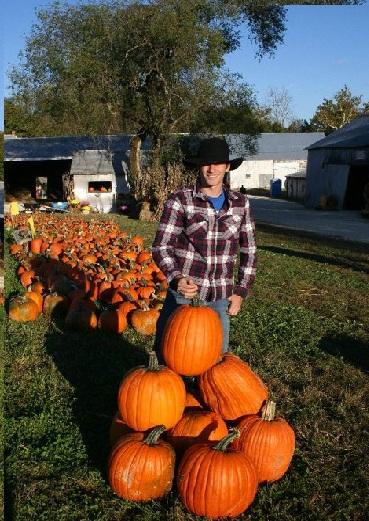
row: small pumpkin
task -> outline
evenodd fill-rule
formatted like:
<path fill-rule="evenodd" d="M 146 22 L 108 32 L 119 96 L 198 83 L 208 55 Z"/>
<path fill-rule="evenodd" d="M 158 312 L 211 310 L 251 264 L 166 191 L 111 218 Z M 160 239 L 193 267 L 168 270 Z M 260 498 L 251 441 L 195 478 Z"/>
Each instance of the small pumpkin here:
<path fill-rule="evenodd" d="M 44 299 L 43 306 L 43 312 L 48 315 L 53 316 L 64 316 L 67 314 L 69 305 L 69 298 L 63 295 L 58 295 L 55 293 L 51 293 L 46 295 Z"/>
<path fill-rule="evenodd" d="M 166 364 L 173 370 L 179 374 L 187 376 L 194 376 L 199 375 L 207 370 L 211 367 L 220 359 L 223 339 L 223 332 L 221 320 L 216 311 L 209 307 L 199 305 L 199 300 L 194 300 L 192 304 L 183 305 L 176 309 L 169 319 L 164 330 L 161 346 L 162 354 Z"/>
<path fill-rule="evenodd" d="M 41 252 L 41 248 L 43 240 L 40 238 L 34 238 L 36 239 L 32 239 L 30 243 L 30 249 L 32 254 L 38 254 Z"/>
<path fill-rule="evenodd" d="M 160 310 L 155 309 L 144 308 L 146 309 L 138 309 L 131 312 L 130 318 L 130 322 L 134 329 L 140 333 L 144 335 L 153 335 L 156 330 L 156 324 L 160 314 Z"/>
<path fill-rule="evenodd" d="M 259 482 L 272 482 L 281 478 L 286 472 L 291 462 L 295 447 L 295 435 L 293 429 L 285 419 L 281 418 L 275 418 L 275 412 L 276 406 L 275 402 L 268 400 L 262 409 L 261 416 L 257 415 L 251 415 L 244 418 L 238 423 L 237 427 L 240 431 L 240 437 L 233 442 L 233 448 L 240 450 L 250 458 L 253 462 L 257 471 Z"/>
<path fill-rule="evenodd" d="M 36 320 L 39 315 L 39 308 L 38 304 L 34 301 L 28 298 L 24 295 L 18 296 L 10 300 L 9 307 L 9 318 L 12 320 L 24 322 Z"/>
<path fill-rule="evenodd" d="M 100 315 L 98 321 L 98 328 L 103 330 L 120 334 L 126 329 L 128 325 L 126 316 L 122 313 L 115 309 L 105 309 Z"/>
<path fill-rule="evenodd" d="M 108 480 L 114 492 L 123 499 L 143 502 L 164 497 L 171 489 L 174 477 L 175 453 L 172 447 L 166 442 L 158 439 L 165 430 L 165 426 L 157 426 L 148 434 L 137 432 L 125 435 L 114 445 L 108 464 Z"/>
<path fill-rule="evenodd" d="M 158 365 L 156 354 L 152 350 L 149 354 L 149 367 L 137 367 L 127 373 L 120 384 L 118 395 L 118 407 L 122 420 L 130 427 L 136 431 L 145 431 L 158 425 L 165 425 L 167 429 L 173 427 L 179 420 L 183 414 L 185 403 L 185 386 L 181 377 L 167 367 Z"/>
<path fill-rule="evenodd" d="M 177 480 L 177 486 L 179 497 L 189 511 L 197 515 L 213 519 L 228 517 L 237 517 L 246 510 L 253 501 L 257 492 L 258 482 L 255 468 L 250 459 L 241 452 L 229 449 L 230 443 L 239 435 L 239 431 L 234 430 L 218 442 L 210 442 L 194 445 L 185 452 L 179 466 Z"/>

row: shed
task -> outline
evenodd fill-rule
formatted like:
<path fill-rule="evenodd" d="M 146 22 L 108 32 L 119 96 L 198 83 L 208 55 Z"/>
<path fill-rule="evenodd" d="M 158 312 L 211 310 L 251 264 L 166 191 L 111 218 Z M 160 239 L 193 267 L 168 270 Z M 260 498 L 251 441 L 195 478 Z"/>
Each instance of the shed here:
<path fill-rule="evenodd" d="M 129 193 L 128 168 L 128 161 L 131 136 L 124 134 L 101 136 L 71 136 L 24 138 L 5 138 L 5 151 L 4 164 L 6 193 L 27 192 L 33 201 L 46 200 L 62 201 L 66 199 L 71 180 L 77 191 L 74 195 L 79 198 L 89 199 L 89 193 L 109 193 L 110 196 L 91 196 L 91 202 L 105 212 L 109 206 L 108 199 L 111 203 L 111 209 L 116 193 Z M 147 150 L 148 146 L 146 142 L 142 146 L 143 151 Z"/>
<path fill-rule="evenodd" d="M 231 188 L 237 189 L 243 185 L 246 189 L 257 188 L 264 188 L 269 189 L 271 180 L 280 179 L 283 188 L 287 176 L 295 173 L 302 174 L 306 173 L 307 155 L 307 147 L 324 137 L 324 133 L 318 132 L 311 133 L 261 133 L 256 142 L 256 150 L 255 154 L 247 156 L 239 168 L 231 172 L 230 180 Z M 242 135 L 232 134 L 225 136 L 229 144 L 232 151 L 232 156 L 236 157 L 244 155 L 242 151 Z"/>
<path fill-rule="evenodd" d="M 308 155 L 306 185 L 306 196 L 305 205 L 312 208 L 321 206 L 321 201 L 328 198 L 335 201 L 337 209 L 361 209 L 365 206 L 364 189 L 369 182 L 369 115 L 362 115 L 326 137 L 307 147 Z"/>

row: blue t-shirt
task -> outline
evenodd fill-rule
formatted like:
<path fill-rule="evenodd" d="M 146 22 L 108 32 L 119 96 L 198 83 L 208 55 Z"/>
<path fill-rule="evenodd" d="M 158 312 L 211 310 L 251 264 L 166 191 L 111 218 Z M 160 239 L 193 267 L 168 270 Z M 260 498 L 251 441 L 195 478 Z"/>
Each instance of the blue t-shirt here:
<path fill-rule="evenodd" d="M 225 196 L 224 189 L 220 195 L 216 197 L 212 197 L 208 196 L 208 199 L 211 203 L 216 211 L 219 211 L 222 207 L 224 203 L 225 199 Z"/>

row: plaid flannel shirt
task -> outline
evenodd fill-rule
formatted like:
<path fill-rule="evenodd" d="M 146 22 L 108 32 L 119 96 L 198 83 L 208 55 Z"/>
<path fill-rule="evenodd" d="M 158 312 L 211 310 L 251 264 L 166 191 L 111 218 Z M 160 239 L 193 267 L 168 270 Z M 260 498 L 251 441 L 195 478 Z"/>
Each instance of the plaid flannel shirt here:
<path fill-rule="evenodd" d="M 199 288 L 199 296 L 201 300 L 212 301 L 227 298 L 234 293 L 244 298 L 255 278 L 256 270 L 256 253 L 255 228 L 247 196 L 226 189 L 226 202 L 218 213 L 196 184 L 194 189 L 188 188 L 177 192 L 170 196 L 165 205 L 153 244 L 152 251 L 154 260 L 167 277 L 169 283 L 184 276 L 190 276 Z M 240 250 L 240 261 L 236 284 L 234 282 L 234 268 L 238 252 Z"/>

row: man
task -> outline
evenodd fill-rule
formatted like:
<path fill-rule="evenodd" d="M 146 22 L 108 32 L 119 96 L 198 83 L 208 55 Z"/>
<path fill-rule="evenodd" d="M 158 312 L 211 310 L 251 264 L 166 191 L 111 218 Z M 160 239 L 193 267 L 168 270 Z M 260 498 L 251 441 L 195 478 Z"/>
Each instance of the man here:
<path fill-rule="evenodd" d="M 200 300 L 217 311 L 222 321 L 224 335 L 223 340 L 223 352 L 228 351 L 230 316 L 237 315 L 255 277 L 256 265 L 256 251 L 254 222 L 250 214 L 249 202 L 246 195 L 231 191 L 225 185 L 223 181 L 227 172 L 236 168 L 243 162 L 242 158 L 229 160 L 229 147 L 224 139 L 214 137 L 201 141 L 197 157 L 187 161 L 199 168 L 199 175 L 195 187 L 180 190 L 170 196 L 165 205 L 153 244 L 152 251 L 154 260 L 167 277 L 169 284 L 168 294 L 158 321 L 155 347 L 160 359 L 160 343 L 164 327 L 170 315 L 179 305 L 189 303 L 194 296 L 198 295 Z M 238 252 L 240 250 L 240 262 L 236 283 L 234 285 L 233 274 Z"/>

